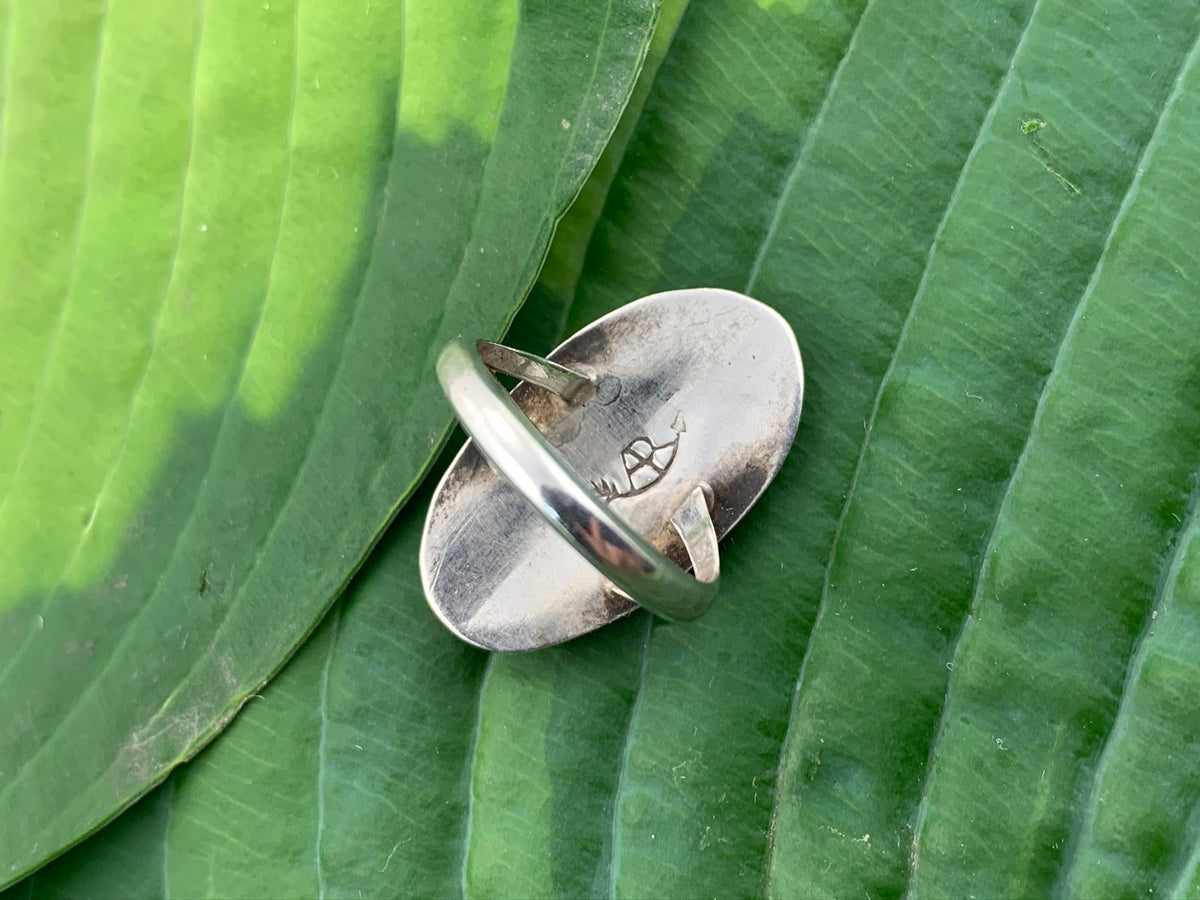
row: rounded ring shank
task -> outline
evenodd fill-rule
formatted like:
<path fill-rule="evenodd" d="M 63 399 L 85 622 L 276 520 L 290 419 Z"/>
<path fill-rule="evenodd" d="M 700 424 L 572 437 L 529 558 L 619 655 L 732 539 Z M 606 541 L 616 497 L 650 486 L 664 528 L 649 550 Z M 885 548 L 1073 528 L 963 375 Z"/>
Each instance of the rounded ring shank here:
<path fill-rule="evenodd" d="M 483 363 L 473 342 L 458 338 L 447 344 L 437 362 L 437 376 L 462 425 L 486 459 L 572 546 L 609 580 L 639 604 L 664 618 L 680 621 L 695 619 L 707 610 L 716 595 L 720 573 L 711 571 L 712 580 L 706 581 L 693 577 L 668 559 L 610 509 L 527 418 Z"/>

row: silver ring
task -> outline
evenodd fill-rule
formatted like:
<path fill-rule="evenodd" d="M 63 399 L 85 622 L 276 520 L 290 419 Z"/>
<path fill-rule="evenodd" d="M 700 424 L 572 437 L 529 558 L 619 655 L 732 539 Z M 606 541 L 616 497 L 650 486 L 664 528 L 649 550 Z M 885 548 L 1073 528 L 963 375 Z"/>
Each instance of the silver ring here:
<path fill-rule="evenodd" d="M 472 436 L 447 469 L 431 498 L 419 551 L 422 584 L 432 612 L 460 639 L 502 653 L 533 650 L 570 640 L 619 619 L 641 605 L 670 620 L 691 620 L 705 612 L 715 597 L 720 567 L 718 544 L 757 501 L 780 468 L 795 435 L 803 397 L 803 367 L 795 335 L 783 316 L 752 298 L 724 289 L 692 288 L 650 295 L 621 306 L 574 333 L 545 358 L 487 341 L 455 340 L 441 352 L 437 374 L 463 426 Z M 508 395 L 490 372 L 512 375 L 522 382 Z"/>
<path fill-rule="evenodd" d="M 710 607 L 717 593 L 719 577 L 716 537 L 709 514 L 704 484 L 697 484 L 671 521 L 692 558 L 695 578 L 676 565 L 613 511 L 569 465 L 503 389 L 479 355 L 479 344 L 459 338 L 448 343 L 437 360 L 437 376 L 461 423 L 484 457 L 548 523 L 616 587 L 647 609 L 664 618 L 679 621 L 696 619 Z M 582 377 L 556 366 L 552 378 Z M 547 365 L 547 361 L 526 355 L 520 362 Z M 512 374 L 529 375 L 527 369 Z M 514 367 L 498 365 L 503 371 Z"/>

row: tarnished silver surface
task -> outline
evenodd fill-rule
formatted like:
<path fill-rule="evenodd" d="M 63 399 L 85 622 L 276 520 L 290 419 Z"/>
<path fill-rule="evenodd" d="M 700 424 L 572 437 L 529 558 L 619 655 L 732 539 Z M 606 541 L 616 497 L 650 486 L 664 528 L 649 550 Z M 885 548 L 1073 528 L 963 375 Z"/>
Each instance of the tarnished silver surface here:
<path fill-rule="evenodd" d="M 438 377 L 459 418 L 479 452 L 523 499 L 597 570 L 626 595 L 659 615 L 676 620 L 692 620 L 705 612 L 717 593 L 717 570 L 701 555 L 699 571 L 712 577 L 693 578 L 653 546 L 608 506 L 528 419 L 490 373 L 473 343 L 460 338 L 448 343 L 437 362 Z M 702 490 L 697 487 L 684 501 L 685 509 L 679 511 L 691 539 L 683 544 L 705 550 L 716 545 L 715 533 L 708 542 L 701 539 L 701 530 L 713 531 Z M 664 472 L 675 455 L 673 443 L 669 457 L 648 449 L 646 461 L 627 448 L 623 453 L 635 462 L 626 465 L 632 480 L 641 472 Z M 535 358 L 528 361 L 542 373 L 551 370 L 553 363 Z M 580 392 L 571 388 L 572 405 Z M 586 375 L 576 375 L 590 383 Z"/>
<path fill-rule="evenodd" d="M 584 402 L 594 388 L 592 380 L 585 375 L 573 371 L 543 358 L 492 342 L 476 341 L 476 351 L 484 365 L 492 370 L 504 373 L 547 389 L 572 402 Z"/>
<path fill-rule="evenodd" d="M 669 521 L 682 542 L 695 578 L 702 583 L 715 584 L 719 581 L 720 573 L 718 537 L 710 515 L 711 487 L 702 483 L 693 488 L 680 508 L 673 513 Z"/>
<path fill-rule="evenodd" d="M 795 337 L 780 315 L 749 297 L 723 290 L 696 289 L 658 294 L 633 302 L 583 329 L 548 356 L 562 371 L 550 371 L 551 386 L 572 396 L 570 400 L 531 382 L 518 385 L 511 396 L 529 420 L 496 400 L 471 368 L 482 365 L 461 343 L 438 368 L 467 428 L 489 443 L 497 463 L 523 487 L 520 492 L 485 461 L 474 441 L 467 443 L 439 485 L 426 524 L 421 550 L 422 577 L 431 608 L 454 633 L 476 646 L 505 651 L 534 649 L 568 640 L 626 614 L 636 605 L 599 570 L 629 585 L 628 572 L 649 574 L 649 581 L 634 585 L 650 606 L 675 618 L 690 618 L 709 602 L 699 581 L 656 571 L 638 534 L 676 563 L 689 566 L 689 552 L 700 574 L 715 581 L 719 569 L 715 541 L 726 534 L 766 488 L 792 443 L 800 413 L 804 379 Z M 484 350 L 496 360 L 538 374 L 538 357 Z M 528 420 L 553 449 L 549 454 L 529 454 Z M 575 487 L 563 493 L 557 468 L 576 473 Z M 617 538 L 624 522 L 636 533 L 628 544 Z"/>

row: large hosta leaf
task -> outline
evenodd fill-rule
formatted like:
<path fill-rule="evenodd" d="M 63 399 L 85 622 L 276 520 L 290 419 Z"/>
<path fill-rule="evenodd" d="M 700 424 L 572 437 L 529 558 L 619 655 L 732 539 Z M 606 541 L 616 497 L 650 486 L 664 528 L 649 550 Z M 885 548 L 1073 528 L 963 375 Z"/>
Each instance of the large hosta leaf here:
<path fill-rule="evenodd" d="M 456 640 L 427 612 L 413 560 L 426 507 L 424 499 L 402 513 L 381 550 L 368 563 L 346 597 L 279 676 L 237 718 L 210 751 L 175 773 L 163 786 L 91 840 L 34 875 L 15 890 L 35 896 L 126 896 L 291 897 L 404 895 L 434 897 L 457 893 L 461 879 L 461 846 L 466 798 L 462 789 L 469 759 L 483 653 Z M 395 664 L 399 653 L 408 661 L 401 671 Z"/>
<path fill-rule="evenodd" d="M 575 195 L 617 122 L 650 37 L 654 1 L 465 3 L 206 0 L 182 5 L 144 0 L 6 3 L 0 172 L 0 881 L 17 876 L 110 816 L 210 738 L 311 629 L 420 476 L 445 435 L 449 415 L 431 375 L 434 350 L 458 331 L 499 335 L 535 277 L 556 219 Z"/>
<path fill-rule="evenodd" d="M 560 648 L 521 657 L 486 657 L 454 646 L 421 610 L 413 557 L 419 508 L 398 525 L 329 628 L 171 789 L 23 888 L 34 896 L 94 891 L 105 884 L 215 896 L 251 891 L 272 877 L 295 890 L 488 896 L 1200 896 L 1200 337 L 1200 9 L 1185 1 L 1128 6 L 1078 0 L 768 3 L 692 0 L 655 79 L 596 226 L 575 292 L 569 261 L 538 294 L 558 322 L 554 299 L 574 293 L 568 328 L 650 290 L 702 283 L 745 289 L 780 309 L 795 326 L 806 360 L 809 396 L 795 451 L 772 488 L 724 547 L 723 598 L 702 622 L 676 626 L 642 615 Z M 111 862 L 138 853 L 148 861 L 116 883 Z"/>

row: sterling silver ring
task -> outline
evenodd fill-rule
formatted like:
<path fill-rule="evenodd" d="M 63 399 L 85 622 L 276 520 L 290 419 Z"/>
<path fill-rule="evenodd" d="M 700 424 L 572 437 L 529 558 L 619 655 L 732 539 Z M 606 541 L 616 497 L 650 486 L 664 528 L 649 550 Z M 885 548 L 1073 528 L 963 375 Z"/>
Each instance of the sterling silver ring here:
<path fill-rule="evenodd" d="M 717 543 L 757 499 L 778 470 L 794 438 L 802 400 L 803 372 L 795 337 L 784 319 L 766 306 L 743 295 L 711 288 L 657 294 L 628 304 L 580 331 L 545 359 L 486 341 L 454 339 L 437 358 L 437 377 L 470 439 L 439 484 L 429 511 L 421 548 L 422 579 L 432 610 L 461 639 L 492 650 L 529 650 L 568 640 L 642 606 L 667 620 L 686 621 L 702 615 L 714 601 L 721 576 Z M 510 397 L 489 370 L 523 379 Z"/>
<path fill-rule="evenodd" d="M 447 344 L 437 362 L 437 376 L 462 425 L 486 460 L 565 538 L 599 571 L 640 605 L 669 620 L 691 620 L 705 613 L 715 596 L 720 578 L 715 536 L 702 483 L 695 486 L 672 521 L 685 515 L 694 527 L 676 527 L 697 573 L 694 578 L 666 557 L 621 519 L 560 455 L 487 370 L 480 351 L 498 371 L 524 376 L 529 383 L 560 386 L 559 395 L 573 399 L 593 383 L 589 378 L 544 360 L 487 342 L 470 342 L 459 338 Z"/>

